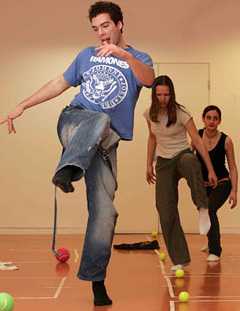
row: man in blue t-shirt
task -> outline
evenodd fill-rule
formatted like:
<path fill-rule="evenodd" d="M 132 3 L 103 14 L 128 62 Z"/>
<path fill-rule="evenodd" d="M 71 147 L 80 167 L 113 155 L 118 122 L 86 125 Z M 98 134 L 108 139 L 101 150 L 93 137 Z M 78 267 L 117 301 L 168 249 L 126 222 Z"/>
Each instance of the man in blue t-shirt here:
<path fill-rule="evenodd" d="M 56 97 L 71 87 L 80 85 L 80 90 L 68 107 L 64 109 L 60 116 L 58 124 L 58 134 L 63 147 L 63 152 L 53 180 L 54 184 L 65 192 L 75 191 L 71 183 L 84 176 L 86 185 L 89 216 L 82 257 L 78 277 L 84 280 L 92 281 L 92 286 L 95 305 L 108 305 L 113 304 L 107 293 L 104 283 L 108 263 L 110 258 L 113 235 L 117 217 L 117 213 L 113 205 L 114 194 L 117 188 L 116 175 L 116 152 L 119 140 L 131 140 L 133 135 L 134 110 L 140 91 L 143 86 L 151 87 L 154 79 L 154 74 L 151 58 L 146 54 L 135 49 L 126 43 L 123 36 L 123 17 L 121 9 L 117 4 L 106 1 L 98 1 L 89 8 L 89 17 L 92 28 L 100 42 L 99 47 L 89 47 L 81 51 L 64 73 L 46 84 L 31 96 L 20 103 L 1 123 L 7 122 L 9 133 L 16 132 L 13 122 L 16 118 L 21 116 L 26 109 Z"/>

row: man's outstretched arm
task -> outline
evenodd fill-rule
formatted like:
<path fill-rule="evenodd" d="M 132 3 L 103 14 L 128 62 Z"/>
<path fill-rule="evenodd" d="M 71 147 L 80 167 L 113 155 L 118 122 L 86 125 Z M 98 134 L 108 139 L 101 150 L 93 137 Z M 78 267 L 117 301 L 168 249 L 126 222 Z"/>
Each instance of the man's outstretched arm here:
<path fill-rule="evenodd" d="M 61 75 L 56 78 L 52 80 L 51 80 L 44 85 L 38 90 L 29 97 L 19 103 L 13 111 L 9 113 L 7 117 L 3 119 L 0 119 L 0 124 L 7 123 L 8 127 L 9 133 L 16 132 L 14 127 L 13 120 L 21 116 L 25 110 L 31 107 L 47 101 L 51 99 L 60 95 L 61 94 L 70 87 L 69 83 L 64 79 L 63 75 Z"/>

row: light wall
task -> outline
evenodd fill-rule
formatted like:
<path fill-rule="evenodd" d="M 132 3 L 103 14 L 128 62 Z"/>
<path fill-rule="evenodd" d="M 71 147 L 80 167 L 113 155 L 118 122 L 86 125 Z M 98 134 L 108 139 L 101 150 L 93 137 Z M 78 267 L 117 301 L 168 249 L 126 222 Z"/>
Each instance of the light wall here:
<path fill-rule="evenodd" d="M 210 64 L 210 102 L 220 106 L 223 112 L 223 120 L 221 129 L 230 135 L 234 141 L 237 165 L 239 163 L 240 81 L 240 64 L 239 17 L 240 5 L 238 1 L 189 0 L 183 1 L 162 1 L 140 2 L 135 0 L 127 1 L 118 1 L 125 13 L 125 21 L 124 34 L 128 43 L 149 53 L 155 62 L 166 63 L 199 63 L 204 62 Z M 28 96 L 50 79 L 63 72 L 81 48 L 97 43 L 87 18 L 87 11 L 91 1 L 77 1 L 65 2 L 53 1 L 10 0 L 0 2 L 1 17 L 0 22 L 1 45 L 0 54 L 1 69 L 0 80 L 0 117 L 4 115 L 23 99 Z M 0 154 L 1 202 L 0 232 L 14 233 L 19 232 L 48 232 L 52 224 L 53 202 L 53 190 L 51 179 L 61 151 L 55 131 L 58 116 L 62 108 L 69 103 L 77 90 L 71 89 L 58 98 L 27 111 L 16 123 L 17 134 L 9 136 L 5 127 L 0 127 L 1 150 Z M 118 232 L 148 232 L 158 227 L 158 221 L 154 206 L 154 189 L 149 187 L 144 180 L 145 172 L 147 129 L 141 114 L 149 104 L 150 92 L 146 89 L 140 98 L 136 112 L 135 142 L 122 144 L 119 151 L 119 189 L 116 199 L 116 205 L 119 212 Z M 59 193 L 59 224 L 61 232 L 78 232 L 84 230 L 86 222 L 86 202 L 83 183 L 79 183 L 76 192 L 70 196 Z M 227 204 L 220 212 L 223 232 L 239 232 L 240 209 L 230 211 Z M 191 217 L 186 217 L 189 209 L 193 210 L 190 196 L 180 195 L 180 210 L 182 214 L 184 229 L 189 232 L 197 232 L 197 218 L 191 212 Z M 199 115 L 195 113 L 200 110 L 197 106 L 196 111 L 192 111 L 198 126 L 201 126 Z"/>

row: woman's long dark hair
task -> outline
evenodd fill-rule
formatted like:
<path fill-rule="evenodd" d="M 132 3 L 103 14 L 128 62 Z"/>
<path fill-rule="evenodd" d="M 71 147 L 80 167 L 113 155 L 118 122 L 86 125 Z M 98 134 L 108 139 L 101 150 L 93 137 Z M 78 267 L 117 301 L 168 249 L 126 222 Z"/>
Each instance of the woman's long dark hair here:
<path fill-rule="evenodd" d="M 176 123 L 177 119 L 177 112 L 176 114 L 177 109 L 181 109 L 184 110 L 184 106 L 181 105 L 176 102 L 176 99 L 174 86 L 172 80 L 166 75 L 162 75 L 155 78 L 152 88 L 152 100 L 150 108 L 150 113 L 149 113 L 151 121 L 156 122 L 158 122 L 158 117 L 160 109 L 159 101 L 156 95 L 156 89 L 158 85 L 162 85 L 167 86 L 169 87 L 170 97 L 170 99 L 167 108 L 167 113 L 168 117 L 167 128 L 171 125 Z"/>

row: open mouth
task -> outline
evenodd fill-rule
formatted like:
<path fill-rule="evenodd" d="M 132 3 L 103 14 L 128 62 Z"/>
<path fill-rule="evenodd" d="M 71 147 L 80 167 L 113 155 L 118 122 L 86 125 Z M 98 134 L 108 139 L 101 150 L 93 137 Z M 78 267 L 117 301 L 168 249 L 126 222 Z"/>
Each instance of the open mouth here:
<path fill-rule="evenodd" d="M 108 39 L 103 39 L 102 42 L 102 44 L 108 43 L 109 45 L 110 41 L 110 38 L 106 38 Z"/>

